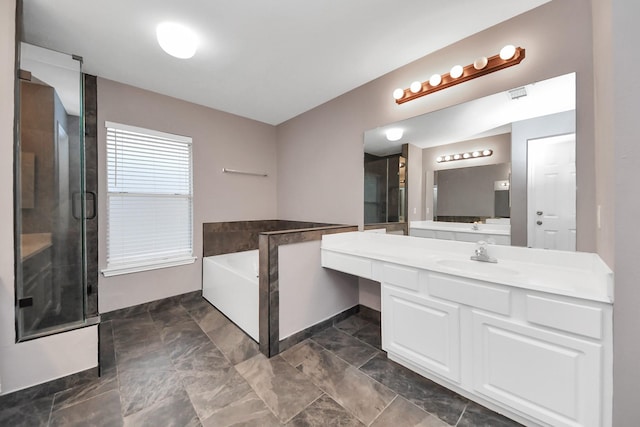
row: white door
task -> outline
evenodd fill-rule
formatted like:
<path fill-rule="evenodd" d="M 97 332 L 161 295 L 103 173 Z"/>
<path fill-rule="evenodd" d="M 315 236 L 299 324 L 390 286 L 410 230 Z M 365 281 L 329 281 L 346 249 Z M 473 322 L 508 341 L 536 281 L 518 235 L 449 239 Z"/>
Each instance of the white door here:
<path fill-rule="evenodd" d="M 532 140 L 528 140 L 528 247 L 576 251 L 576 197 L 575 134 L 563 135 Z"/>

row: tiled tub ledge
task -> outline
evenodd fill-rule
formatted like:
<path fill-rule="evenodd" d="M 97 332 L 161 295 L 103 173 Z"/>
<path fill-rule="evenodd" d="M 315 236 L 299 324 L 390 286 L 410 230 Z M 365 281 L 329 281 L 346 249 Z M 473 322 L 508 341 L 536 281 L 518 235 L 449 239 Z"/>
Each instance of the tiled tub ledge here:
<path fill-rule="evenodd" d="M 270 357 L 306 338 L 318 330 L 353 313 L 352 307 L 358 303 L 356 292 L 345 292 L 349 279 L 324 273 L 320 265 L 320 243 L 322 236 L 358 230 L 357 226 L 286 220 L 257 220 L 210 223 L 203 223 L 203 296 L 222 312 L 259 342 L 261 352 Z M 293 293 L 317 294 L 326 291 L 327 297 L 307 313 L 297 316 L 291 313 L 291 299 L 281 305 Z M 247 251 L 258 250 L 258 279 L 257 294 L 253 293 L 253 271 L 244 271 L 254 255 Z M 241 293 L 245 304 L 240 310 L 236 301 Z M 304 269 L 295 267 L 315 260 Z M 258 318 L 255 319 L 254 305 L 258 307 Z M 280 323 L 284 312 L 284 329 Z M 237 257 L 232 254 L 245 251 Z M 235 268 L 243 270 L 236 274 Z M 351 280 L 354 289 L 357 284 Z"/>

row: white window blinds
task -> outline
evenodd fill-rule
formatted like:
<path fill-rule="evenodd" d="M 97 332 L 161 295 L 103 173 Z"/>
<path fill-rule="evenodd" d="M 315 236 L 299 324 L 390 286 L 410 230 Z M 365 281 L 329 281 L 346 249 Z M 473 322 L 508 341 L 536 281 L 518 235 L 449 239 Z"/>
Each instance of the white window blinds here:
<path fill-rule="evenodd" d="M 192 223 L 192 138 L 164 133 L 110 122 L 106 122 L 107 132 L 107 182 L 108 190 L 107 267 L 102 273 L 107 276 L 193 262 Z"/>

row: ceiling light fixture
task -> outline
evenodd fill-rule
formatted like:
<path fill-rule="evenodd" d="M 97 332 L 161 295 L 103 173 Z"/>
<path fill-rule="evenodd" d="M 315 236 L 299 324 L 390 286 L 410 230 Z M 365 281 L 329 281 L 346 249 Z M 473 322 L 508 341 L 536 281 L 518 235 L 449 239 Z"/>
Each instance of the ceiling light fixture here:
<path fill-rule="evenodd" d="M 462 160 L 492 156 L 494 150 L 488 149 L 483 149 L 485 150 L 480 150 L 469 152 L 453 154 L 444 155 L 436 157 L 436 162 L 439 163 L 448 162 L 458 160 Z"/>
<path fill-rule="evenodd" d="M 177 58 L 183 59 L 187 59 L 194 56 L 198 46 L 198 42 L 197 37 L 193 31 L 183 25 L 172 22 L 162 22 L 156 28 L 156 32 L 158 43 L 165 52 Z"/>
<path fill-rule="evenodd" d="M 512 58 L 516 54 L 516 50 L 515 46 L 511 45 L 505 45 L 501 50 L 499 54 L 500 58 L 504 60 L 508 60 Z"/>
<path fill-rule="evenodd" d="M 399 88 L 394 90 L 393 96 L 397 104 L 401 104 L 440 90 L 445 89 L 470 80 L 519 64 L 525 57 L 525 49 L 511 45 L 507 45 L 501 49 L 500 53 L 489 58 L 483 57 L 477 58 L 472 65 L 463 66 L 457 65 L 450 69 L 450 73 L 441 75 L 437 74 L 433 74 L 427 82 L 413 82 L 410 88 L 406 89 Z M 415 91 L 418 87 L 420 84 L 420 89 Z"/>
<path fill-rule="evenodd" d="M 402 88 L 398 88 L 394 90 L 393 95 L 394 99 L 399 100 L 397 99 L 401 99 L 404 95 L 404 91 Z"/>
<path fill-rule="evenodd" d="M 464 68 L 460 65 L 456 65 L 451 68 L 450 73 L 449 73 L 452 78 L 456 79 L 462 76 L 464 71 Z"/>
<path fill-rule="evenodd" d="M 488 62 L 488 58 L 483 56 L 476 59 L 473 64 L 475 70 L 481 70 L 485 68 L 487 66 Z"/>
<path fill-rule="evenodd" d="M 403 135 L 403 129 L 397 128 L 391 128 L 386 131 L 386 136 L 387 140 L 392 141 L 397 141 L 401 139 Z"/>

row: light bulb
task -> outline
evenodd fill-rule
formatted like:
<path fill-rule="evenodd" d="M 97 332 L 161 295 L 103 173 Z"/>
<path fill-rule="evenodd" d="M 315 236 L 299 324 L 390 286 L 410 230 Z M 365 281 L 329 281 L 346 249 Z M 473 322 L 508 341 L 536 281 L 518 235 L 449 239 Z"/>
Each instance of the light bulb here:
<path fill-rule="evenodd" d="M 471 157 L 471 154 L 469 153 L 464 153 L 463 156 L 464 159 L 467 159 Z"/>
<path fill-rule="evenodd" d="M 487 58 L 483 56 L 484 57 L 480 57 L 475 60 L 473 65 L 476 70 L 480 70 L 485 68 L 486 67 L 488 63 L 488 59 Z"/>
<path fill-rule="evenodd" d="M 459 160 L 461 157 L 461 155 L 459 154 L 455 154 L 453 157 L 454 160 Z"/>
<path fill-rule="evenodd" d="M 413 93 L 417 93 L 421 91 L 422 87 L 422 83 L 419 81 L 415 81 L 411 83 L 410 87 L 410 91 Z"/>
<path fill-rule="evenodd" d="M 473 157 L 478 157 L 480 156 L 480 152 L 476 151 L 475 150 L 472 154 Z"/>
<path fill-rule="evenodd" d="M 460 65 L 456 65 L 452 67 L 450 71 L 450 76 L 455 79 L 456 79 L 462 76 L 464 70 L 462 66 Z"/>
<path fill-rule="evenodd" d="M 429 82 L 429 84 L 434 87 L 439 85 L 441 82 L 441 76 L 438 74 L 434 74 L 430 77 Z"/>
<path fill-rule="evenodd" d="M 437 161 L 438 163 L 443 161 L 443 157 L 442 156 L 438 156 L 436 159 L 436 163 Z"/>
<path fill-rule="evenodd" d="M 492 151 L 487 149 L 488 150 L 485 150 L 481 153 L 485 156 L 488 156 L 492 154 Z"/>
<path fill-rule="evenodd" d="M 449 161 L 451 160 L 451 156 L 450 155 L 446 155 L 444 159 L 445 161 Z"/>
<path fill-rule="evenodd" d="M 404 90 L 400 88 L 398 88 L 393 91 L 393 95 L 394 99 L 398 100 L 404 97 Z"/>
<path fill-rule="evenodd" d="M 185 26 L 171 22 L 163 22 L 157 26 L 156 31 L 158 43 L 165 52 L 175 57 L 182 59 L 187 59 L 193 57 L 198 47 L 198 42 L 196 34 Z"/>
<path fill-rule="evenodd" d="M 386 138 L 390 141 L 397 141 L 401 139 L 403 135 L 403 130 L 399 128 L 391 128 L 393 129 L 388 129 L 386 132 Z"/>
<path fill-rule="evenodd" d="M 512 59 L 516 52 L 516 50 L 515 46 L 511 45 L 505 45 L 501 50 L 499 55 L 502 60 L 507 60 Z"/>

